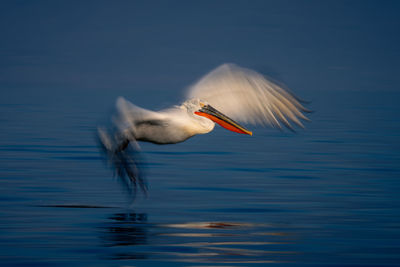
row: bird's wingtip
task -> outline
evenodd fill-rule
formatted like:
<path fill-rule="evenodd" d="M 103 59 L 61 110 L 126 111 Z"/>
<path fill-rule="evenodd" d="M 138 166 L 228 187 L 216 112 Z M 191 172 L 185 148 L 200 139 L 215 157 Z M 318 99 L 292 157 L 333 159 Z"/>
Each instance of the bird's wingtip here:
<path fill-rule="evenodd" d="M 125 98 L 121 96 L 119 96 L 116 101 L 117 105 L 121 104 L 125 102 L 126 102 Z"/>

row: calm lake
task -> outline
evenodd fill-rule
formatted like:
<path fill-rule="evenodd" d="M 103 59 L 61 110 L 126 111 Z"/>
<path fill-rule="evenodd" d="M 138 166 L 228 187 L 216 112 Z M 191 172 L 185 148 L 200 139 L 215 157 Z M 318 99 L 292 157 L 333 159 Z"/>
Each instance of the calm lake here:
<path fill-rule="evenodd" d="M 0 260 L 4 266 L 161 266 L 198 266 L 202 265 L 231 266 L 265 265 L 270 262 L 285 265 L 360 265 L 390 266 L 400 263 L 400 200 L 400 158 L 398 93 L 364 93 L 362 98 L 358 92 L 308 92 L 306 98 L 313 100 L 308 106 L 315 111 L 310 116 L 312 122 L 306 124 L 306 129 L 294 133 L 250 126 L 254 133 L 252 137 L 233 133 L 219 127 L 209 134 L 195 137 L 181 144 L 160 146 L 142 143 L 143 154 L 147 162 L 146 175 L 149 187 L 148 197 L 138 194 L 134 202 L 105 162 L 93 136 L 100 120 L 111 115 L 101 105 L 108 102 L 110 107 L 115 100 L 101 95 L 93 96 L 84 93 L 46 92 L 46 96 L 21 89 L 0 100 L 0 117 L 2 128 L 0 135 Z M 21 101 L 16 94 L 25 94 Z"/>

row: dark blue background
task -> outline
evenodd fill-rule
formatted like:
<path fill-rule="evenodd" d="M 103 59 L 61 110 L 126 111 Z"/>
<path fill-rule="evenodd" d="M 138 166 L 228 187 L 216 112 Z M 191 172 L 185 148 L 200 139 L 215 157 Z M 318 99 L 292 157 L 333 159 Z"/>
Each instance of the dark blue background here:
<path fill-rule="evenodd" d="M 49 88 L 53 89 L 62 88 L 130 90 L 171 90 L 176 88 L 177 92 L 214 67 L 225 62 L 232 62 L 252 68 L 284 81 L 291 87 L 296 87 L 301 91 L 315 89 L 326 91 L 337 90 L 398 90 L 400 54 L 398 48 L 400 22 L 398 18 L 400 4 L 396 1 L 203 1 L 196 2 L 172 1 L 2 1 L 0 5 L 0 30 L 1 34 L 0 53 L 0 85 L 4 88 L 26 87 L 38 89 Z"/>

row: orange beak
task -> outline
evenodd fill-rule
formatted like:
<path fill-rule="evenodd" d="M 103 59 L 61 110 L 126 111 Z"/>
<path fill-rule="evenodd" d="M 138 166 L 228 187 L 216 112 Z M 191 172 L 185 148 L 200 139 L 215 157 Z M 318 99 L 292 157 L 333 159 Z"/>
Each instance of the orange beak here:
<path fill-rule="evenodd" d="M 228 117 L 209 105 L 202 105 L 202 107 L 199 111 L 193 112 L 197 115 L 205 117 L 213 121 L 218 124 L 224 128 L 237 133 L 252 135 L 252 132 L 246 129 Z"/>

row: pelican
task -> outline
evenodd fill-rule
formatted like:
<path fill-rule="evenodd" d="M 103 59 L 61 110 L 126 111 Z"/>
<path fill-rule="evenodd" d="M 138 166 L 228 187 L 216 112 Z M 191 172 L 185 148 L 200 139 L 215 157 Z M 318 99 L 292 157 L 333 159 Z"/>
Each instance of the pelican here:
<path fill-rule="evenodd" d="M 140 150 L 137 141 L 143 141 L 158 144 L 173 144 L 182 142 L 196 135 L 208 133 L 214 129 L 215 123 L 228 130 L 241 134 L 252 135 L 252 132 L 239 123 L 244 123 L 252 125 L 268 125 L 280 129 L 283 125 L 289 129 L 294 130 L 293 124 L 304 128 L 302 121 L 310 120 L 304 114 L 310 111 L 304 107 L 301 100 L 287 90 L 258 73 L 252 70 L 240 67 L 234 64 L 223 64 L 210 72 L 187 89 L 187 100 L 180 105 L 160 111 L 151 111 L 137 106 L 120 96 L 116 102 L 117 115 L 113 117 L 114 133 L 110 134 L 105 128 L 98 128 L 98 136 L 103 149 L 114 159 L 119 175 L 124 170 L 132 182 L 136 185 L 136 179 L 139 169 L 137 165 L 131 166 L 135 161 L 124 152 L 130 143 L 136 152 Z M 139 179 L 141 187 L 145 189 L 144 181 Z"/>

